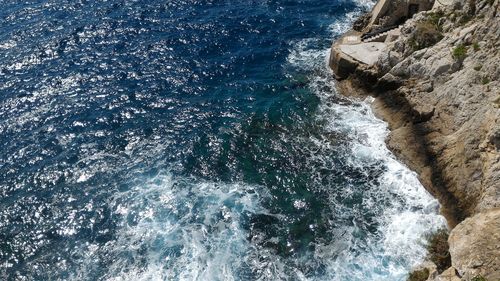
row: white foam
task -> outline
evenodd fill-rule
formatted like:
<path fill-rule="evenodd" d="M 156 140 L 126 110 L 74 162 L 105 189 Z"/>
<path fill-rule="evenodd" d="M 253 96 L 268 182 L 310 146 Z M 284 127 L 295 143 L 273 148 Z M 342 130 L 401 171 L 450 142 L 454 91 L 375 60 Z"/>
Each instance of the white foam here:
<path fill-rule="evenodd" d="M 308 70 L 309 71 L 314 69 L 315 65 L 310 63 L 313 62 L 318 61 L 318 59 L 324 57 L 324 55 L 320 53 L 316 50 L 310 47 L 318 44 L 319 40 L 311 38 L 307 38 L 309 39 L 305 39 L 295 42 L 290 43 L 293 47 L 289 54 L 287 58 L 288 63 L 295 67 L 299 67 L 304 70 Z"/>
<path fill-rule="evenodd" d="M 256 276 L 261 276 L 262 280 L 274 280 L 265 278 L 268 271 L 271 276 L 278 276 L 282 267 L 280 259 L 270 259 L 271 254 L 250 243 L 247 238 L 248 233 L 242 227 L 245 214 L 267 214 L 266 210 L 260 206 L 261 197 L 266 196 L 260 189 L 244 184 L 222 184 L 206 182 L 195 182 L 191 179 L 174 179 L 169 174 L 154 178 L 143 185 L 137 186 L 128 191 L 117 194 L 110 203 L 114 213 L 123 215 L 123 220 L 119 230 L 117 239 L 96 250 L 93 245 L 88 245 L 86 264 L 81 271 L 72 276 L 75 281 L 86 277 L 86 267 L 90 267 L 104 253 L 112 257 L 105 276 L 106 280 L 238 280 L 242 269 L 251 267 L 256 270 Z M 271 260 L 266 263 L 257 260 Z M 142 248 L 145 255 L 140 255 Z"/>
<path fill-rule="evenodd" d="M 384 171 L 378 178 L 379 183 L 377 187 L 367 190 L 363 196 L 363 204 L 368 208 L 376 208 L 383 209 L 383 215 L 377 217 L 377 235 L 365 238 L 367 243 L 362 244 L 354 238 L 349 241 L 345 251 L 337 253 L 338 245 L 325 245 L 321 252 L 315 253 L 325 259 L 331 260 L 327 275 L 333 280 L 385 280 L 405 280 L 408 272 L 411 268 L 422 262 L 426 254 L 426 236 L 445 226 L 445 219 L 438 213 L 438 202 L 424 188 L 418 180 L 417 175 L 395 159 L 384 143 L 388 132 L 387 125 L 382 121 L 376 118 L 370 108 L 369 100 L 365 101 L 352 101 L 354 104 L 344 103 L 328 103 L 327 100 L 336 93 L 332 92 L 316 92 L 324 100 L 318 116 L 329 120 L 326 126 L 329 131 L 350 135 L 350 156 L 346 164 L 361 169 L 375 165 L 385 167 Z M 325 89 L 320 84 L 325 83 L 325 79 L 319 78 L 312 82 L 319 85 L 312 85 L 312 89 Z M 383 205 L 376 205 L 385 200 L 376 200 L 384 197 L 392 201 Z M 356 223 L 350 231 L 355 234 L 357 228 Z M 332 250 L 327 249 L 331 246 Z"/>
<path fill-rule="evenodd" d="M 333 249 L 339 249 L 338 245 L 324 245 L 314 255 L 331 261 L 325 279 L 340 280 L 405 280 L 408 272 L 412 267 L 422 262 L 426 254 L 426 242 L 425 237 L 446 225 L 445 219 L 438 212 L 439 204 L 418 181 L 417 175 L 395 159 L 394 155 L 386 148 L 385 139 L 389 131 L 386 123 L 375 117 L 370 107 L 371 98 L 361 101 L 338 96 L 331 73 L 326 64 L 329 50 L 318 50 L 310 45 L 312 38 L 297 42 L 287 61 L 292 65 L 306 70 L 323 69 L 320 74 L 316 73 L 309 86 L 322 100 L 318 118 L 327 120 L 326 130 L 350 136 L 350 156 L 346 164 L 361 169 L 366 166 L 383 164 L 385 169 L 378 179 L 380 183 L 376 189 L 370 189 L 371 194 L 364 199 L 364 204 L 371 208 L 383 208 L 383 215 L 377 218 L 377 230 L 381 239 L 368 238 L 365 245 L 355 245 L 360 241 L 350 240 L 345 250 L 339 254 Z M 330 27 L 332 34 L 336 36 L 347 29 L 351 20 L 337 22 Z M 396 199 L 384 206 L 377 206 L 375 198 L 382 196 Z M 361 252 L 355 253 L 348 251 L 357 248 Z M 354 13 L 346 16 L 352 20 L 356 14 Z M 329 145 L 318 140 L 317 145 Z M 333 96 L 339 101 L 330 102 Z M 356 225 L 350 230 L 356 232 Z"/>

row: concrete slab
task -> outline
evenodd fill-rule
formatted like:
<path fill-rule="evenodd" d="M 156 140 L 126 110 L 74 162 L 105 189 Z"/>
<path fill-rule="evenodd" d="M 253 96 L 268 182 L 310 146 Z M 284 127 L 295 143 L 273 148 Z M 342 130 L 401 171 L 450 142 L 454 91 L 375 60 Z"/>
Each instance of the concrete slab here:
<path fill-rule="evenodd" d="M 349 36 L 345 36 L 342 41 L 342 44 L 352 45 L 353 44 L 357 44 L 361 43 L 361 37 L 357 35 L 351 35 Z"/>
<path fill-rule="evenodd" d="M 376 63 L 378 59 L 382 52 L 386 49 L 387 45 L 381 42 L 371 42 L 367 43 L 362 43 L 354 45 L 341 44 L 339 47 L 342 52 L 348 55 L 356 60 L 368 65 L 372 65 Z"/>

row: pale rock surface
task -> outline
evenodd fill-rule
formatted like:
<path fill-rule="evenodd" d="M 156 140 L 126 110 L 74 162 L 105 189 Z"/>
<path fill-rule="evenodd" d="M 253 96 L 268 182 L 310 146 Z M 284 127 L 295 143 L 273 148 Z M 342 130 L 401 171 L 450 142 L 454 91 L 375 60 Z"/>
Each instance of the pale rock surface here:
<path fill-rule="evenodd" d="M 439 170 L 441 180 L 465 217 L 493 208 L 500 207 L 500 66 L 499 38 L 500 34 L 500 20 L 497 14 L 498 8 L 498 1 L 477 0 L 472 2 L 468 0 L 454 0 L 455 11 L 450 6 L 442 11 L 443 16 L 439 20 L 441 26 L 449 25 L 449 32 L 443 32 L 443 39 L 432 46 L 419 50 L 411 51 L 409 40 L 418 22 L 427 21 L 426 17 L 437 11 L 418 14 L 401 28 L 402 36 L 380 56 L 376 66 L 383 76 L 380 80 L 389 83 L 403 85 L 396 91 L 418 118 L 412 128 L 419 131 L 424 142 L 425 150 L 434 166 L 432 169 Z M 467 47 L 466 59 L 457 59 L 452 56 L 453 50 L 460 44 L 467 41 L 473 43 Z M 471 13 L 469 22 L 463 23 L 457 20 L 464 12 Z M 408 163 L 412 161 L 403 156 L 403 160 Z M 386 98 L 385 103 L 391 103 L 391 98 Z M 401 58 L 399 61 L 390 58 Z M 432 180 L 422 180 L 427 183 Z M 475 43 L 478 47 L 471 46 Z"/>
<path fill-rule="evenodd" d="M 464 280 L 469 280 L 478 275 L 484 276 L 487 280 L 500 280 L 500 208 L 476 214 L 472 217 L 466 219 L 455 227 L 451 232 L 449 237 L 450 253 L 453 257 L 452 262 L 453 267 L 456 268 Z"/>
<path fill-rule="evenodd" d="M 439 281 L 459 281 L 462 279 L 456 275 L 456 271 L 455 268 L 451 267 L 450 267 L 439 275 L 437 278 L 436 278 L 432 280 Z"/>

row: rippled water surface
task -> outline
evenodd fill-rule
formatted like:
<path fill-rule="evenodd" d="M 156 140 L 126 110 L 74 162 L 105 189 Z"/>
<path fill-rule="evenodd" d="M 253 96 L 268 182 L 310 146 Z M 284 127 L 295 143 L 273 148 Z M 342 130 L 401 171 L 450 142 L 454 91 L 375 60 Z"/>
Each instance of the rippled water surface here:
<path fill-rule="evenodd" d="M 371 7 L 372 2 L 341 0 L 220 0 L 206 1 L 184 0 L 154 1 L 137 0 L 79 1 L 0 1 L 0 280 L 405 280 L 408 270 L 425 256 L 425 236 L 444 224 L 436 202 L 420 185 L 415 174 L 396 161 L 385 146 L 386 124 L 373 116 L 368 101 L 353 100 L 338 95 L 326 63 L 330 41 L 343 32 L 357 15 Z"/>

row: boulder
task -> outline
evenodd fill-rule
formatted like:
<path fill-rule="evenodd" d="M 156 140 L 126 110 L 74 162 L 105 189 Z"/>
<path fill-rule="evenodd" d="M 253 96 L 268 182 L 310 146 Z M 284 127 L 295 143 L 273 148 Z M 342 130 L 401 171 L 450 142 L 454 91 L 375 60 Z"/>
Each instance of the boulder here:
<path fill-rule="evenodd" d="M 455 268 L 451 267 L 450 267 L 439 275 L 438 277 L 433 280 L 438 281 L 458 281 L 462 280 L 457 276 Z"/>
<path fill-rule="evenodd" d="M 434 61 L 431 66 L 430 73 L 430 75 L 434 77 L 439 76 L 447 72 L 451 69 L 453 62 L 450 58 L 444 57 Z"/>
<path fill-rule="evenodd" d="M 500 280 L 500 208 L 498 208 L 476 214 L 472 217 L 466 219 L 456 226 L 451 232 L 448 240 L 450 247 L 450 253 L 452 257 L 452 265 L 465 280 L 469 280 L 476 276 L 480 275 L 489 280 Z"/>

